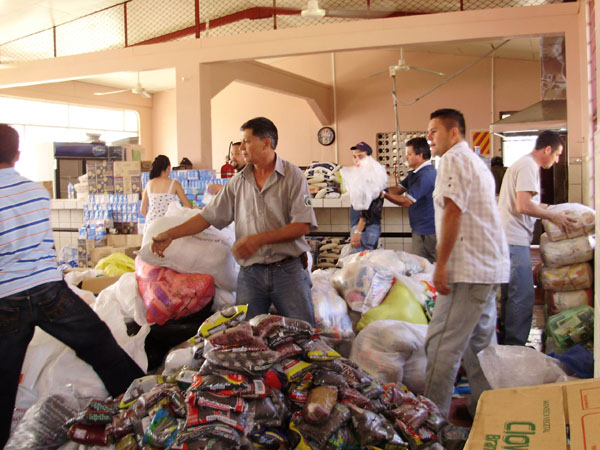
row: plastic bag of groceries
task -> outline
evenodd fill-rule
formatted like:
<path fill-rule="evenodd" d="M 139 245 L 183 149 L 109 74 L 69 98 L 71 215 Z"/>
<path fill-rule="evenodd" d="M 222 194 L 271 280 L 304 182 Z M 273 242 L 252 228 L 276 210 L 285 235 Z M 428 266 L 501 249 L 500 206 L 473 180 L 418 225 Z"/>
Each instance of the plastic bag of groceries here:
<path fill-rule="evenodd" d="M 572 265 L 555 268 L 549 268 L 544 266 L 540 269 L 539 276 L 542 286 L 544 290 L 559 291 L 572 291 L 591 288 L 593 281 L 593 271 L 590 263 L 585 262 Z"/>
<path fill-rule="evenodd" d="M 406 266 L 398 256 L 396 250 L 376 249 L 374 250 L 366 250 L 361 252 L 349 254 L 339 258 L 337 265 L 341 267 L 352 262 L 361 260 L 366 261 L 366 260 L 371 261 L 389 270 L 395 276 L 406 275 Z"/>
<path fill-rule="evenodd" d="M 167 267 L 181 273 L 200 273 L 212 275 L 217 286 L 231 292 L 236 290 L 239 267 L 232 254 L 231 248 L 235 240 L 235 235 L 232 225 L 219 230 L 211 226 L 202 232 L 192 236 L 188 236 L 174 240 L 166 250 L 162 258 L 154 254 L 151 249 L 152 237 L 175 226 L 180 225 L 200 211 L 179 207 L 170 207 L 165 216 L 156 218 L 148 227 L 144 235 L 141 248 L 138 254 L 146 263 L 151 265 Z"/>
<path fill-rule="evenodd" d="M 360 367 L 382 383 L 403 383 L 412 391 L 418 393 L 424 392 L 425 384 L 425 372 L 427 360 L 424 347 L 427 330 L 427 325 L 417 324 L 395 320 L 380 320 L 365 327 L 354 340 L 350 356 Z"/>
<path fill-rule="evenodd" d="M 390 271 L 376 263 L 368 260 L 359 260 L 347 264 L 332 276 L 331 281 L 333 285 L 346 301 L 351 310 L 363 313 L 380 304 L 387 294 L 392 284 L 394 277 Z"/>
<path fill-rule="evenodd" d="M 215 289 L 213 276 L 205 274 L 182 274 L 168 268 L 153 266 L 145 263 L 141 258 L 137 257 L 135 261 L 136 269 L 136 278 L 138 282 L 138 289 L 144 301 L 147 311 L 146 317 L 149 323 L 164 324 L 167 320 L 181 318 L 201 310 L 211 301 L 215 294 Z"/>
<path fill-rule="evenodd" d="M 403 321 L 418 324 L 426 324 L 428 323 L 424 308 L 413 291 L 404 281 L 407 277 L 404 277 L 395 281 L 382 303 L 364 313 L 356 325 L 356 330 L 360 331 L 372 322 L 390 319 Z"/>
<path fill-rule="evenodd" d="M 505 345 L 492 345 L 479 352 L 477 356 L 485 376 L 493 389 L 516 387 L 568 381 L 567 375 L 560 366 L 559 361 L 530 347 Z"/>
<path fill-rule="evenodd" d="M 545 291 L 545 302 L 547 309 L 548 316 L 554 315 L 577 306 L 586 305 L 593 306 L 593 289 L 582 289 L 580 290 L 562 292 L 554 291 Z"/>
<path fill-rule="evenodd" d="M 586 235 L 574 238 L 557 241 L 551 241 L 545 232 L 540 236 L 540 251 L 543 262 L 546 267 L 555 268 L 585 262 L 593 259 L 595 244 L 595 237 Z"/>
<path fill-rule="evenodd" d="M 561 204 L 548 206 L 548 210 L 555 211 L 565 211 L 569 218 L 576 219 L 571 228 L 567 233 L 551 221 L 545 219 L 541 221 L 550 241 L 559 241 L 564 239 L 568 239 L 595 233 L 595 211 L 587 206 L 576 203 L 565 203 Z"/>
<path fill-rule="evenodd" d="M 357 211 L 368 210 L 372 201 L 378 197 L 387 186 L 387 174 L 385 168 L 371 156 L 361 159 L 357 166 L 343 167 L 340 171 L 344 185 L 349 194 L 352 207 Z"/>
<path fill-rule="evenodd" d="M 313 286 L 311 290 L 314 307 L 314 311 L 317 328 L 321 329 L 325 335 L 331 336 L 348 337 L 353 336 L 352 326 L 352 322 L 349 316 L 346 302 L 338 294 L 331 281 L 331 278 L 336 271 L 335 269 L 328 269 L 326 270 L 317 270 L 311 273 L 311 278 Z"/>

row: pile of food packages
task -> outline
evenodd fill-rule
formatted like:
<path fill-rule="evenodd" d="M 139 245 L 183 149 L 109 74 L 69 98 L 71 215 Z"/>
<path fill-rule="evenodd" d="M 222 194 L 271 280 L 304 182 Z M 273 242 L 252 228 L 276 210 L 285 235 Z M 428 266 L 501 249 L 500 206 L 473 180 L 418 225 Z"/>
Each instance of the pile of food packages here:
<path fill-rule="evenodd" d="M 240 304 L 212 314 L 200 327 L 196 335 L 167 354 L 162 375 L 151 375 L 135 380 L 119 398 L 78 400 L 84 407 L 71 406 L 58 395 L 51 395 L 40 401 L 26 413 L 6 448 L 52 448 L 77 449 L 77 445 L 122 450 L 147 449 L 229 449 L 233 448 L 300 449 L 446 449 L 463 448 L 469 429 L 452 426 L 442 417 L 436 405 L 426 397 L 412 393 L 405 385 L 393 383 L 383 384 L 326 344 L 319 331 L 303 321 L 275 315 L 260 315 L 245 321 L 247 307 Z"/>

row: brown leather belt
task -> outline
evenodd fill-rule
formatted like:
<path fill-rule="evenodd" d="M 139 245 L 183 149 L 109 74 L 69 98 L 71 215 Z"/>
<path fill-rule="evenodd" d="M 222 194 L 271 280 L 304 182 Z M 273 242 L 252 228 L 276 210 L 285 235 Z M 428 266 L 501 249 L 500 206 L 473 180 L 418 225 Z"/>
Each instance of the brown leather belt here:
<path fill-rule="evenodd" d="M 268 267 L 279 266 L 289 263 L 299 258 L 297 257 L 289 256 L 281 260 L 270 263 L 262 264 L 258 264 L 264 267 Z"/>

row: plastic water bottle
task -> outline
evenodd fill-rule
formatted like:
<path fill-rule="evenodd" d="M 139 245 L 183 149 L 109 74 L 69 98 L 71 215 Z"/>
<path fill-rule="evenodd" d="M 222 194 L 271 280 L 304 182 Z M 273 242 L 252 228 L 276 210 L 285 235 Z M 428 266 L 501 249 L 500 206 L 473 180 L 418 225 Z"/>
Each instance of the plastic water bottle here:
<path fill-rule="evenodd" d="M 74 199 L 75 197 L 75 192 L 73 183 L 70 181 L 69 181 L 67 189 L 68 193 L 68 199 Z"/>

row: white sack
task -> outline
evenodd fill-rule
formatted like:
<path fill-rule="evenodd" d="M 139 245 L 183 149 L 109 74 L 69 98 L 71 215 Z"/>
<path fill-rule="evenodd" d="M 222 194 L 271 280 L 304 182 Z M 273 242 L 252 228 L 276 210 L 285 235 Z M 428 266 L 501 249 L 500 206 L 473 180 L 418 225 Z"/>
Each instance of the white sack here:
<path fill-rule="evenodd" d="M 412 391 L 416 393 L 423 393 L 425 388 L 425 374 L 427 361 L 424 347 L 427 330 L 427 325 L 413 324 L 408 322 L 392 320 L 380 320 L 369 324 L 361 331 L 353 342 L 350 359 L 354 361 L 363 369 L 372 375 L 379 381 L 383 383 L 403 383 Z"/>
<path fill-rule="evenodd" d="M 567 216 L 575 220 L 570 231 L 565 232 L 551 221 L 544 219 L 542 223 L 549 239 L 555 241 L 582 236 L 594 233 L 595 227 L 595 212 L 592 208 L 576 203 L 565 203 L 556 205 L 550 205 L 547 210 L 556 211 L 565 211 Z"/>
<path fill-rule="evenodd" d="M 545 232 L 540 236 L 540 251 L 543 262 L 546 267 L 553 268 L 575 264 L 590 261 L 594 257 L 595 240 L 595 236 L 582 236 L 570 239 L 566 239 L 558 241 L 551 241 Z"/>
<path fill-rule="evenodd" d="M 572 265 L 555 268 L 542 267 L 540 271 L 540 280 L 544 290 L 559 291 L 572 291 L 591 288 L 593 281 L 593 271 L 590 263 L 581 263 Z"/>
<path fill-rule="evenodd" d="M 216 285 L 231 292 L 236 290 L 239 267 L 234 258 L 231 249 L 235 241 L 234 229 L 230 226 L 220 230 L 211 226 L 202 232 L 195 235 L 185 237 L 174 240 L 165 251 L 163 259 L 151 251 L 152 237 L 175 226 L 179 225 L 188 220 L 190 213 L 186 211 L 184 215 L 158 217 L 148 227 L 144 235 L 139 256 L 149 265 L 167 267 L 181 273 L 194 273 L 209 274 L 213 276 Z M 195 211 L 200 211 L 188 209 L 188 211 Z"/>

